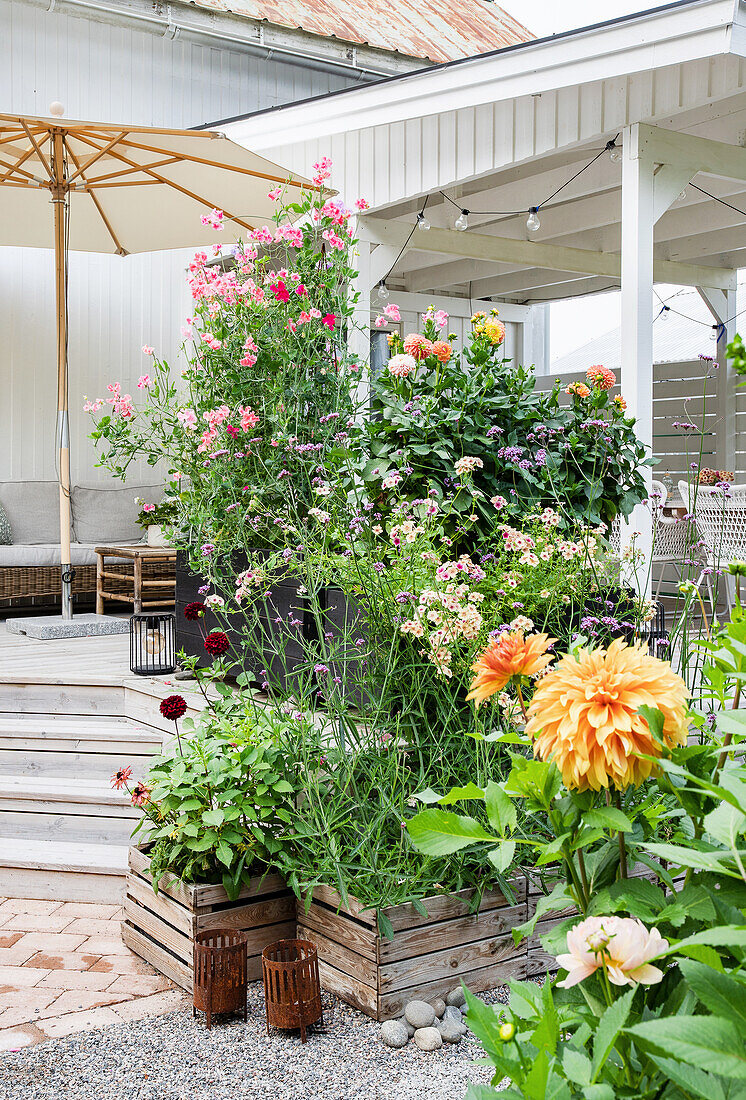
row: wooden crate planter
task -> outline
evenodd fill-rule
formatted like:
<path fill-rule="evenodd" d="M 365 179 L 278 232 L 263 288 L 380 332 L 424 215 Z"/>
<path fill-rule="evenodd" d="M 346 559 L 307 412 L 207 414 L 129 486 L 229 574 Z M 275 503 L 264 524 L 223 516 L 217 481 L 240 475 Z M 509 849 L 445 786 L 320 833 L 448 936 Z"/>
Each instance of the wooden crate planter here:
<path fill-rule="evenodd" d="M 157 895 L 153 890 L 149 874 L 150 860 L 143 847 L 130 847 L 122 936 L 126 945 L 179 985 L 191 992 L 193 977 L 193 945 L 195 933 L 216 927 L 228 927 L 247 932 L 248 939 L 248 980 L 261 980 L 261 952 L 270 942 L 295 936 L 295 899 L 280 876 L 272 874 L 252 881 L 234 902 L 230 900 L 221 885 L 187 884 L 177 879 L 162 878 Z"/>
<path fill-rule="evenodd" d="M 316 887 L 308 910 L 299 902 L 297 936 L 314 942 L 318 951 L 322 986 L 377 1020 L 400 1016 L 406 1002 L 417 997 L 427 1000 L 444 995 L 463 980 L 473 992 L 482 992 L 513 979 L 527 976 L 527 945 L 514 946 L 511 929 L 527 920 L 527 886 L 522 876 L 515 881 L 516 902 L 512 903 L 500 892 L 485 893 L 478 915 L 467 912 L 472 891 L 423 899 L 429 917 L 422 917 L 410 903 L 383 910 L 395 930 L 392 941 L 378 934 L 375 913 L 350 899 L 349 908 L 342 905 L 339 895 L 329 887 Z"/>

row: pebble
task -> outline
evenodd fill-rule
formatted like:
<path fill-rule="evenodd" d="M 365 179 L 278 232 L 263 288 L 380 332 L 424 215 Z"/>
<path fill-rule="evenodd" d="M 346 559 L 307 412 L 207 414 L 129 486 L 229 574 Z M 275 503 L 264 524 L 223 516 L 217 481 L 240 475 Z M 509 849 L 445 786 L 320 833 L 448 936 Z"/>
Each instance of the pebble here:
<path fill-rule="evenodd" d="M 412 1038 L 416 1029 L 415 1029 L 413 1025 L 409 1023 L 406 1019 L 406 1017 L 402 1017 L 400 1022 L 406 1027 L 408 1033 L 408 1037 Z"/>
<path fill-rule="evenodd" d="M 416 1029 L 424 1029 L 429 1028 L 433 1025 L 435 1018 L 435 1012 L 432 1006 L 426 1002 L 419 1000 L 412 1000 L 406 1005 L 404 1014 L 407 1021 Z"/>
<path fill-rule="evenodd" d="M 444 1018 L 453 1020 L 458 1023 L 461 1023 L 462 1017 L 461 1009 L 453 1005 L 448 1005 L 444 1011 Z"/>
<path fill-rule="evenodd" d="M 461 986 L 459 986 L 450 991 L 447 995 L 446 999 L 447 1005 L 459 1007 L 466 1004 L 466 1000 L 464 992 Z"/>
<path fill-rule="evenodd" d="M 403 1048 L 408 1043 L 409 1035 L 407 1027 L 401 1022 L 397 1020 L 388 1020 L 381 1025 L 380 1034 L 382 1041 L 388 1046 L 395 1049 Z"/>
<path fill-rule="evenodd" d="M 440 999 L 436 999 L 432 1004 L 433 1009 L 437 1018 L 442 1018 L 445 1012 L 446 1008 L 445 1000 Z"/>
<path fill-rule="evenodd" d="M 460 1043 L 463 1034 L 465 1034 L 467 1029 L 463 1024 L 450 1018 L 446 1018 L 438 1022 L 438 1029 L 444 1042 L 455 1044 Z"/>
<path fill-rule="evenodd" d="M 424 1051 L 434 1051 L 440 1048 L 443 1043 L 443 1038 L 440 1031 L 435 1027 L 427 1026 L 415 1030 L 414 1041 L 418 1048 Z"/>

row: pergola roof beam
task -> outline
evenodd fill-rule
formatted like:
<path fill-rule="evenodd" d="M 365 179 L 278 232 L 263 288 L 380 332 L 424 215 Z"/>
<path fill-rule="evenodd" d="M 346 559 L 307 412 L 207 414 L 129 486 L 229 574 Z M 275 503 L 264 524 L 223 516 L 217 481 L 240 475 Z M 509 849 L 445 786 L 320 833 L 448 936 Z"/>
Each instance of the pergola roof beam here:
<path fill-rule="evenodd" d="M 545 268 L 616 278 L 620 278 L 621 264 L 619 255 L 522 240 L 433 228 L 427 231 L 416 229 L 412 232 L 411 227 L 399 222 L 388 222 L 368 217 L 360 220 L 361 237 L 375 243 L 403 246 L 408 238 L 411 247 L 427 251 L 498 262 L 513 262 L 533 268 Z M 729 289 L 735 286 L 735 274 L 728 269 L 658 261 L 655 268 L 655 281 L 685 285 L 708 286 Z"/>

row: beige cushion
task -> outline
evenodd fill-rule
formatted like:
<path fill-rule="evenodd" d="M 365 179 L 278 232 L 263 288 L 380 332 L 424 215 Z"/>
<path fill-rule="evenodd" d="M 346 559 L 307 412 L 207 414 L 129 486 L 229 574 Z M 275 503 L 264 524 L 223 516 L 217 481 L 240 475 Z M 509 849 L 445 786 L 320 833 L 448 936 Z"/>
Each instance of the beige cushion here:
<path fill-rule="evenodd" d="M 17 544 L 7 545 L 0 545 L 0 568 L 17 567 L 51 567 L 60 565 L 60 549 L 58 544 L 51 543 L 47 544 L 21 545 Z M 71 543 L 71 562 L 72 566 L 93 565 L 97 563 L 93 545 Z"/>
<path fill-rule="evenodd" d="M 74 537 L 78 542 L 91 544 L 124 543 L 137 543 L 142 541 L 145 532 L 136 524 L 140 506 L 134 502 L 138 496 L 149 502 L 158 503 L 163 495 L 163 485 L 134 486 L 126 485 L 121 488 L 111 488 L 75 486 L 72 491 L 72 508 Z"/>
<path fill-rule="evenodd" d="M 59 537 L 59 490 L 57 481 L 39 481 L 15 482 L 0 482 L 0 501 L 10 521 L 14 544 L 29 545 L 50 543 Z"/>

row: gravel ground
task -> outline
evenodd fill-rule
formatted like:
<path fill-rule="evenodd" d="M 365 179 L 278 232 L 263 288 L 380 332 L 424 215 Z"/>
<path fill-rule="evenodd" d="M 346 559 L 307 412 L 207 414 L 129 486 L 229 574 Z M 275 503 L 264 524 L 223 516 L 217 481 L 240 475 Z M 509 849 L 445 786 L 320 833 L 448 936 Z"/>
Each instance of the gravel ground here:
<path fill-rule="evenodd" d="M 490 1067 L 473 1064 L 484 1055 L 478 1042 L 468 1033 L 459 1045 L 447 1045 L 433 1053 L 423 1053 L 411 1042 L 402 1050 L 391 1050 L 382 1043 L 378 1034 L 380 1025 L 339 1002 L 326 1032 L 311 1035 L 304 1047 L 297 1033 L 274 1030 L 269 1038 L 264 1034 L 262 984 L 252 983 L 249 994 L 249 1020 L 214 1024 L 211 1033 L 188 1010 L 55 1040 L 0 1057 L 0 1100 L 211 1100 L 375 1100 L 462 1100 L 469 1082 L 490 1083 Z M 503 989 L 484 996 L 489 1001 L 505 999 Z"/>

